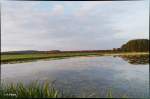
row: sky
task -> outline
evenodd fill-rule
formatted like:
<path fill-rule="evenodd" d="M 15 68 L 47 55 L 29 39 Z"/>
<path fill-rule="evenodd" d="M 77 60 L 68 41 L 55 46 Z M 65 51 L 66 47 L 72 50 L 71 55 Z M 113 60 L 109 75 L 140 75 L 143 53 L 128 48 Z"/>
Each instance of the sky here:
<path fill-rule="evenodd" d="M 29 50 L 96 50 L 118 48 L 129 40 L 134 39 L 144 38 L 149 39 L 149 0 L 144 0 L 142 1 L 5 1 L 1 2 L 1 51 L 6 51 Z"/>

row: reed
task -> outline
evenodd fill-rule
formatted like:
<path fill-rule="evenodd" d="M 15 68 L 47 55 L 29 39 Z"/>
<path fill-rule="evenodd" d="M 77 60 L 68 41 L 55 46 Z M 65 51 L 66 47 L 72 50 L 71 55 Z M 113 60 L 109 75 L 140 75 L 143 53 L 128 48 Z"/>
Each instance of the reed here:
<path fill-rule="evenodd" d="M 62 91 L 61 92 L 55 89 L 52 82 L 51 84 L 47 81 L 46 81 L 42 84 L 38 83 L 40 82 L 35 81 L 31 83 L 27 86 L 26 86 L 22 83 L 13 84 L 13 83 L 7 85 L 1 84 L 0 89 L 1 87 L 0 94 L 0 99 L 10 99 L 23 98 L 27 99 L 25 98 L 76 98 L 76 96 L 70 95 L 64 95 Z M 115 98 L 112 93 L 112 90 L 109 88 L 106 94 L 106 98 Z M 129 98 L 125 95 L 124 95 L 119 98 Z M 84 96 L 87 97 L 89 96 Z"/>
<path fill-rule="evenodd" d="M 41 84 L 37 82 L 34 82 L 32 83 L 27 86 L 23 85 L 25 84 L 19 83 L 15 84 L 11 83 L 12 84 L 6 85 L 2 84 L 1 87 L 0 95 L 0 99 L 8 99 L 13 98 L 11 99 L 20 98 L 57 98 L 58 96 L 58 92 L 52 85 L 52 84 L 47 83 L 49 82 L 43 82 L 45 83 L 41 85 Z"/>

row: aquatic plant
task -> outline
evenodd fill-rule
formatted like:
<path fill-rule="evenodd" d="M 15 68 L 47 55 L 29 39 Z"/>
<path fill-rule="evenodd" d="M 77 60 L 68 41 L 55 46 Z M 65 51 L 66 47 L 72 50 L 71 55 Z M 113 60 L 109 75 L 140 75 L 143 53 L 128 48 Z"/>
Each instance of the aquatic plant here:
<path fill-rule="evenodd" d="M 112 93 L 113 92 L 111 88 L 109 88 L 107 92 L 107 97 L 105 98 L 115 98 Z M 128 98 L 128 96 L 124 94 L 125 95 L 123 95 L 119 98 Z"/>
<path fill-rule="evenodd" d="M 51 85 L 47 82 L 43 82 L 45 83 L 41 85 L 37 82 L 34 82 L 32 83 L 27 86 L 23 85 L 25 84 L 20 83 L 14 84 L 12 83 L 8 85 L 1 84 L 0 97 L 1 99 L 5 99 L 10 98 L 8 99 L 12 98 L 10 99 L 19 98 L 56 98 L 58 97 L 58 93 L 60 93 L 55 89 L 54 88 L 52 85 L 51 83 Z"/>
<path fill-rule="evenodd" d="M 72 98 L 76 98 L 76 96 L 72 95 L 64 95 L 62 90 L 61 92 L 55 89 L 52 82 L 51 84 L 47 81 L 46 81 L 42 84 L 38 83 L 40 82 L 35 81 L 31 83 L 30 84 L 25 86 L 23 83 L 19 83 L 15 84 L 12 83 L 7 85 L 1 84 L 0 89 L 1 89 L 0 92 L 0 99 L 9 99 L 24 98 L 69 98 L 67 97 Z M 106 98 L 114 98 L 113 93 L 112 95 L 112 90 L 109 88 L 106 95 Z M 124 95 L 120 98 L 129 98 L 125 95 Z M 85 97 L 87 97 L 86 95 Z"/>

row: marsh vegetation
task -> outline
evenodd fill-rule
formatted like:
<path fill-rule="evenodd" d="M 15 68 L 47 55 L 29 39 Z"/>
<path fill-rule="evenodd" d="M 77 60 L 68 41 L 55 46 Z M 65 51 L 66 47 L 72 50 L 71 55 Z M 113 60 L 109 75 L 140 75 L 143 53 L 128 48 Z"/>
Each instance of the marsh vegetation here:
<path fill-rule="evenodd" d="M 0 98 L 3 99 L 8 99 L 29 98 L 77 98 L 76 96 L 70 95 L 64 95 L 62 90 L 60 91 L 56 90 L 53 85 L 55 83 L 51 83 L 47 81 L 46 81 L 42 84 L 41 84 L 37 81 L 33 81 L 35 82 L 31 82 L 29 85 L 25 85 L 22 83 L 18 83 L 16 84 L 12 83 L 8 85 L 2 84 L 0 92 Z M 113 98 L 112 90 L 110 89 L 108 89 L 106 93 L 106 98 Z M 127 98 L 128 96 L 124 94 L 121 98 Z M 88 96 L 82 96 L 82 98 L 86 98 Z M 91 95 L 92 97 L 92 93 L 90 96 L 89 94 L 89 99 Z"/>

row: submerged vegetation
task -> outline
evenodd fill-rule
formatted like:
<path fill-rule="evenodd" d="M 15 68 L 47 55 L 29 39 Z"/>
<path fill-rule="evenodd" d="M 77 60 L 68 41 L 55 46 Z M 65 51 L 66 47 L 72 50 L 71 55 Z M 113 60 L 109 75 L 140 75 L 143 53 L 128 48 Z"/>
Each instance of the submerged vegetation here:
<path fill-rule="evenodd" d="M 148 64 L 149 62 L 149 54 L 145 55 L 123 55 L 121 56 L 122 55 L 118 56 L 122 58 L 126 61 L 128 61 L 128 63 L 135 64 Z"/>

